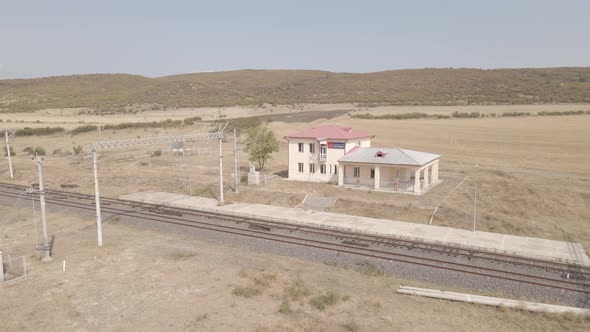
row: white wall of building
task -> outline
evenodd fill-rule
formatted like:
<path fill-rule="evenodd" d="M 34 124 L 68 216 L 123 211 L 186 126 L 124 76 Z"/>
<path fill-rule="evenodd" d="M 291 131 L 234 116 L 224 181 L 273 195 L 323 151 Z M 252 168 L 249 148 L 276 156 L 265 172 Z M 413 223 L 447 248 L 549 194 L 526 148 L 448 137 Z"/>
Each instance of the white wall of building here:
<path fill-rule="evenodd" d="M 319 141 L 315 139 L 297 138 L 290 138 L 288 145 L 289 160 L 288 177 L 290 180 L 324 182 L 338 183 L 338 178 L 337 174 L 338 166 L 338 159 L 342 157 L 345 153 L 357 146 L 366 147 L 370 147 L 371 138 L 367 138 L 348 140 L 331 140 Z M 315 164 L 315 172 L 310 175 L 309 170 L 310 154 L 313 156 L 313 161 Z M 320 158 L 320 144 L 326 144 L 326 159 Z M 339 143 L 344 145 L 344 149 L 328 148 L 329 143 Z M 314 145 L 315 149 L 314 153 L 310 153 L 310 143 Z M 299 143 L 303 143 L 303 152 L 299 152 Z M 303 163 L 303 172 L 299 172 L 299 163 Z M 321 174 L 321 165 L 325 165 L 325 174 Z"/>

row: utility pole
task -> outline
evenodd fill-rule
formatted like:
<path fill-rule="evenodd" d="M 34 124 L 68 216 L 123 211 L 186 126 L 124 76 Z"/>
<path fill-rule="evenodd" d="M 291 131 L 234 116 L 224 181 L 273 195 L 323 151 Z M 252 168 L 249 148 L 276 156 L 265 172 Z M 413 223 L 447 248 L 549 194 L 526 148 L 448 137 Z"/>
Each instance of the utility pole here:
<path fill-rule="evenodd" d="M 9 137 L 8 130 L 9 129 L 5 129 L 5 135 L 6 145 L 7 155 L 9 167 L 10 178 L 13 179 L 14 177 L 13 168 L 11 158 L 11 152 L 8 137 Z"/>
<path fill-rule="evenodd" d="M 476 230 L 477 207 L 477 180 L 478 166 L 476 163 L 475 168 L 474 187 L 474 195 L 473 214 L 473 232 L 477 231 Z"/>
<path fill-rule="evenodd" d="M 219 128 L 219 181 L 220 198 L 219 200 L 220 204 L 224 204 L 223 180 L 223 159 L 222 150 L 223 136 L 223 132 L 221 126 Z"/>
<path fill-rule="evenodd" d="M 92 151 L 93 173 L 94 177 L 95 197 L 96 218 L 97 230 L 97 237 L 98 245 L 100 248 L 103 244 L 102 237 L 102 224 L 100 204 L 99 184 L 98 181 L 97 157 L 97 152 L 95 147 L 92 147 Z"/>
<path fill-rule="evenodd" d="M 42 165 L 42 158 L 37 155 L 36 159 L 38 166 L 39 186 L 40 202 L 41 218 L 42 226 L 43 248 L 42 247 L 43 253 L 42 262 L 50 262 L 54 259 L 51 256 L 50 246 L 49 244 L 47 231 L 46 210 L 45 196 L 43 176 Z"/>
<path fill-rule="evenodd" d="M 238 158 L 237 139 L 236 128 L 233 129 L 234 147 L 234 167 L 235 187 L 235 194 L 239 192 L 238 186 L 239 187 L 240 182 L 239 169 L 238 162 Z"/>

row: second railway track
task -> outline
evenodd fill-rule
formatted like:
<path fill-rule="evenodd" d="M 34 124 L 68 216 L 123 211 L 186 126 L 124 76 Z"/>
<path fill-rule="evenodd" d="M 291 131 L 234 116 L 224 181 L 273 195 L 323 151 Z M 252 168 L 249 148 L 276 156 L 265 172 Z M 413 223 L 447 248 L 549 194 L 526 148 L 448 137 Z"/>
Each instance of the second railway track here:
<path fill-rule="evenodd" d="M 231 216 L 227 216 L 185 209 L 172 208 L 154 204 L 138 203 L 109 198 L 102 198 L 103 211 L 114 215 L 125 216 L 181 226 L 198 228 L 211 231 L 266 240 L 360 256 L 416 265 L 489 278 L 569 291 L 577 293 L 590 294 L 590 273 L 582 267 L 538 260 L 525 261 L 521 256 L 513 259 L 507 255 L 496 255 L 481 251 L 461 252 L 462 248 L 445 247 L 441 245 L 420 244 L 416 242 L 328 229 L 286 224 L 264 220 L 253 220 Z M 60 206 L 84 210 L 93 210 L 93 196 L 83 194 L 51 190 L 46 190 L 48 203 Z M 515 266 L 525 266 L 530 269 L 538 269 L 551 272 L 559 278 L 549 277 L 531 273 L 518 272 L 513 269 L 501 269 L 460 262 L 453 258 L 468 256 L 473 259 L 487 260 Z M 413 248 L 425 251 L 434 251 L 442 255 L 448 255 L 449 259 L 436 258 L 405 254 L 388 250 L 399 246 Z M 21 197 L 24 186 L 0 184 L 0 188 L 9 189 L 0 191 L 0 196 L 15 198 Z M 210 219 L 221 219 L 227 222 L 234 222 L 235 226 L 187 218 L 186 216 Z"/>

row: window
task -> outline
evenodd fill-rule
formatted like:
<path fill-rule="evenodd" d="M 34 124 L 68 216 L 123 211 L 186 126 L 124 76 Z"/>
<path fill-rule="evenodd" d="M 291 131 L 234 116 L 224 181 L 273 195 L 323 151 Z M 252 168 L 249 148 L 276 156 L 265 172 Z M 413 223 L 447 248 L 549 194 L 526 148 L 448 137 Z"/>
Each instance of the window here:
<path fill-rule="evenodd" d="M 309 143 L 309 153 L 315 153 L 315 144 L 313 143 Z"/>
<path fill-rule="evenodd" d="M 325 144 L 324 145 L 320 145 L 320 159 L 322 160 L 326 160 L 327 158 L 327 148 Z"/>
<path fill-rule="evenodd" d="M 304 143 L 298 143 L 298 152 L 304 152 Z"/>
<path fill-rule="evenodd" d="M 375 169 L 373 168 L 371 168 L 370 177 L 372 179 L 376 178 L 375 177 Z"/>
<path fill-rule="evenodd" d="M 353 177 L 358 178 L 360 178 L 360 167 L 354 167 L 353 172 L 354 170 L 353 175 Z"/>
<path fill-rule="evenodd" d="M 333 174 L 333 168 L 332 170 L 333 165 L 330 165 L 330 174 Z"/>
<path fill-rule="evenodd" d="M 325 164 L 321 164 L 320 167 L 320 173 L 322 174 L 326 174 L 326 166 Z"/>
<path fill-rule="evenodd" d="M 309 165 L 309 169 L 310 173 L 315 173 L 315 164 L 310 163 Z"/>
<path fill-rule="evenodd" d="M 338 174 L 338 166 L 336 165 L 334 165 L 334 174 Z"/>
<path fill-rule="evenodd" d="M 302 163 L 298 163 L 298 171 L 299 173 L 303 173 L 304 171 L 304 164 Z"/>

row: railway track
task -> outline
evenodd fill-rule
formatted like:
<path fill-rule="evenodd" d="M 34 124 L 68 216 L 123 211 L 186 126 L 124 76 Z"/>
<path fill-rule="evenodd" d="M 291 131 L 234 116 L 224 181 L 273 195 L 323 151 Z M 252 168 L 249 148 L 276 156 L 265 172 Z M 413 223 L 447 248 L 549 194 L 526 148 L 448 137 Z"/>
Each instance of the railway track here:
<path fill-rule="evenodd" d="M 243 218 L 200 211 L 172 208 L 154 204 L 130 202 L 111 198 L 101 198 L 102 212 L 157 222 L 260 239 L 360 256 L 416 265 L 477 276 L 585 294 L 590 294 L 590 271 L 586 268 L 579 266 L 539 260 L 474 250 L 470 251 L 466 249 L 399 239 L 334 230 L 317 227 L 288 224 L 261 219 Z M 46 201 L 53 205 L 82 210 L 94 210 L 94 196 L 54 190 L 46 190 Z M 26 187 L 10 184 L 0 184 L 0 197 L 19 198 Z M 435 258 L 390 251 L 396 248 L 407 248 L 448 257 L 452 259 Z M 503 269 L 475 264 L 475 261 L 490 262 L 513 267 Z M 456 258 L 466 258 L 473 264 L 458 262 Z M 515 271 L 523 267 L 533 274 Z M 542 275 L 533 270 L 548 272 L 551 276 Z M 217 222 L 220 218 L 225 224 Z M 196 217 L 200 220 L 190 219 Z"/>

